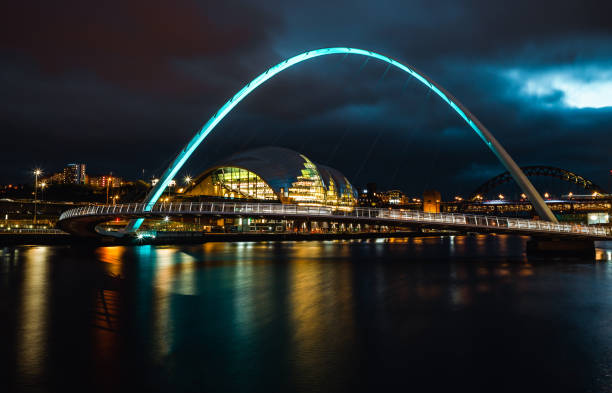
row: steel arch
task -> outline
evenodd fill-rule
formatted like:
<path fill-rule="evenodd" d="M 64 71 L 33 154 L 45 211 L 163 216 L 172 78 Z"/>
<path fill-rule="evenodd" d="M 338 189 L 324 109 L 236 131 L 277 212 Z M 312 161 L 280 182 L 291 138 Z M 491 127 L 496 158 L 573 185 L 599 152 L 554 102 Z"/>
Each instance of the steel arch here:
<path fill-rule="evenodd" d="M 556 218 L 532 184 L 505 150 L 487 129 L 457 100 L 448 92 L 425 75 L 412 68 L 383 55 L 367 50 L 344 47 L 336 47 L 312 50 L 292 57 L 270 68 L 247 84 L 223 105 L 206 123 L 181 151 L 166 170 L 156 185 L 149 193 L 144 201 L 148 210 L 152 207 L 162 194 L 169 183 L 195 150 L 221 120 L 241 101 L 260 85 L 277 74 L 303 61 L 325 55 L 340 54 L 351 54 L 365 56 L 383 61 L 409 74 L 434 92 L 454 110 L 477 134 L 512 175 L 523 191 L 529 197 L 540 216 L 556 223 Z M 130 223 L 126 229 L 127 232 L 134 232 L 141 224 L 143 220 L 139 219 Z"/>
<path fill-rule="evenodd" d="M 576 184 L 586 190 L 605 194 L 607 193 L 604 189 L 585 178 L 572 172 L 559 168 L 547 166 L 525 166 L 520 168 L 527 177 L 544 176 L 556 178 L 566 182 Z M 499 186 L 508 182 L 512 179 L 509 172 L 504 172 L 490 179 L 481 185 L 471 194 L 470 199 L 474 199 L 478 195 L 483 195 Z"/>

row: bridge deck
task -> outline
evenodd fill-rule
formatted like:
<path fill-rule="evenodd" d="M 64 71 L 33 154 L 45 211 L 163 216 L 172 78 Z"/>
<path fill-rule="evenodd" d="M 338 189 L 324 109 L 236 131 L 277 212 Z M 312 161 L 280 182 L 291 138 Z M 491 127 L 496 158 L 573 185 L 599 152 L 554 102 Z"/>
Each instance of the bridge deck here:
<path fill-rule="evenodd" d="M 256 216 L 267 217 L 321 219 L 360 222 L 382 222 L 401 225 L 415 225 L 463 230 L 494 232 L 504 232 L 520 234 L 538 234 L 554 236 L 588 238 L 596 240 L 612 240 L 612 228 L 571 224 L 556 224 L 549 222 L 514 218 L 448 213 L 429 213 L 411 210 L 371 208 L 358 207 L 348 211 L 334 210 L 330 207 L 306 206 L 272 203 L 210 202 L 186 203 L 162 203 L 154 205 L 150 210 L 146 209 L 146 205 L 141 203 L 110 205 L 87 206 L 68 210 L 60 215 L 59 226 L 70 231 L 66 223 L 73 221 L 86 220 L 100 222 L 113 217 L 122 217 L 130 219 L 151 217 L 181 215 Z"/>

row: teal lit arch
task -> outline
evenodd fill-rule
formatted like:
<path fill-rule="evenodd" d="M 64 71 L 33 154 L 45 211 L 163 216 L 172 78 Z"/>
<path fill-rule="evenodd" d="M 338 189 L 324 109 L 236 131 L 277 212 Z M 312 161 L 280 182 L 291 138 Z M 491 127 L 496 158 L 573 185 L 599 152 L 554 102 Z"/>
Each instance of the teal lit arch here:
<path fill-rule="evenodd" d="M 262 84 L 284 70 L 306 60 L 326 55 L 339 54 L 349 54 L 365 56 L 383 61 L 409 74 L 434 92 L 454 110 L 476 133 L 497 157 L 531 201 L 535 209 L 542 218 L 556 223 L 557 221 L 553 213 L 546 205 L 542 197 L 511 157 L 487 129 L 458 101 L 448 92 L 425 75 L 412 68 L 383 55 L 370 51 L 360 49 L 344 47 L 335 47 L 312 50 L 292 57 L 270 68 L 247 84 L 231 98 L 214 114 L 181 151 L 166 170 L 154 188 L 149 192 L 144 201 L 146 205 L 145 210 L 149 212 L 170 182 L 195 150 L 217 125 L 234 107 L 254 90 Z M 130 223 L 126 229 L 127 232 L 132 232 L 138 229 L 144 219 L 138 219 Z"/>

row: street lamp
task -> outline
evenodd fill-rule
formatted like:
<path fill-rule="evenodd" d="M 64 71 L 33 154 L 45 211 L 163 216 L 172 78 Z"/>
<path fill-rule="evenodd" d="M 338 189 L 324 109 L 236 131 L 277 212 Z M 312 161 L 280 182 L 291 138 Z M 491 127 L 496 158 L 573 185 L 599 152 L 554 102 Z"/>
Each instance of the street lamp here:
<path fill-rule="evenodd" d="M 112 185 L 113 180 L 112 173 L 111 171 L 109 175 L 109 176 L 106 177 L 106 203 L 108 206 L 109 193 L 109 189 Z"/>
<path fill-rule="evenodd" d="M 188 186 L 191 185 L 192 178 L 189 175 L 185 177 L 184 180 L 185 182 Z"/>
<path fill-rule="evenodd" d="M 38 168 L 33 171 L 33 173 L 35 176 L 35 186 L 34 205 L 34 216 L 33 223 L 36 224 L 37 214 L 37 195 L 38 181 L 38 177 L 42 174 L 42 170 Z"/>

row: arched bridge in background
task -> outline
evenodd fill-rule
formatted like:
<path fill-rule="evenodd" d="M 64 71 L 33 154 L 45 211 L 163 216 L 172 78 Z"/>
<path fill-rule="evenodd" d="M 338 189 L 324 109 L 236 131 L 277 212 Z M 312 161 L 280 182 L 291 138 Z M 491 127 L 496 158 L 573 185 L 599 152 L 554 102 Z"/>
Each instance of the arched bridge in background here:
<path fill-rule="evenodd" d="M 602 194 L 607 194 L 605 190 L 584 177 L 563 169 L 547 166 L 525 166 L 520 168 L 527 177 L 536 177 L 540 176 L 556 178 L 569 183 L 578 185 L 586 191 L 595 192 Z M 479 196 L 483 196 L 499 186 L 509 182 L 513 179 L 510 172 L 504 172 L 490 179 L 478 187 L 471 195 L 469 199 L 474 200 Z"/>
<path fill-rule="evenodd" d="M 557 224 L 557 219 L 533 185 L 502 146 L 475 116 L 446 90 L 422 73 L 389 57 L 367 50 L 344 47 L 336 47 L 311 50 L 290 58 L 270 68 L 247 84 L 224 104 L 204 125 L 179 153 L 144 200 L 144 211 L 151 211 L 167 186 L 197 148 L 226 115 L 241 101 L 262 84 L 284 70 L 304 61 L 322 56 L 338 54 L 364 56 L 382 61 L 406 73 L 417 80 L 436 94 L 458 114 L 482 140 L 488 148 L 492 151 L 529 199 L 541 218 Z M 143 219 L 131 220 L 124 233 L 133 233 L 142 225 Z"/>

